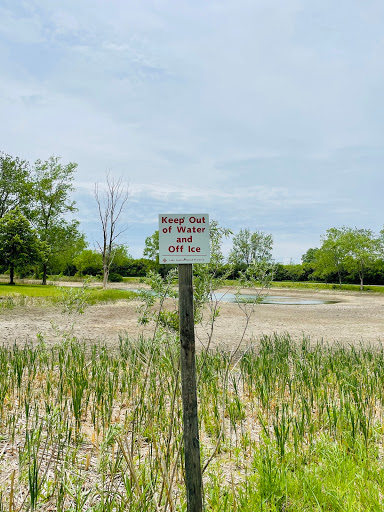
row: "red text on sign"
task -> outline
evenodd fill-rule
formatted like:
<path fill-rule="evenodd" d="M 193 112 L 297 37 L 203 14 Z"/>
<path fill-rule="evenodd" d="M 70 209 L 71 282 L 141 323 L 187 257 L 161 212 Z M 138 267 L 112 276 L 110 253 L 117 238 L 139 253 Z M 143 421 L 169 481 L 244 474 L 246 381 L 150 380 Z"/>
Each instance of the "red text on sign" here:
<path fill-rule="evenodd" d="M 204 233 L 205 229 L 206 228 L 199 228 L 201 227 L 196 228 L 195 226 L 192 227 L 178 226 L 177 229 L 179 233 Z M 164 229 L 168 229 L 164 227 L 163 232 L 164 230 Z"/>
<path fill-rule="evenodd" d="M 176 246 L 170 246 L 168 247 L 168 251 L 171 253 L 182 253 L 184 248 L 184 246 L 182 245 L 178 245 Z M 187 246 L 188 248 L 188 253 L 200 253 L 201 251 L 201 247 Z"/>
<path fill-rule="evenodd" d="M 167 223 L 171 224 L 174 223 L 183 224 L 185 221 L 185 217 L 177 218 L 169 218 L 166 216 L 162 216 L 161 221 L 161 222 L 166 224 Z"/>

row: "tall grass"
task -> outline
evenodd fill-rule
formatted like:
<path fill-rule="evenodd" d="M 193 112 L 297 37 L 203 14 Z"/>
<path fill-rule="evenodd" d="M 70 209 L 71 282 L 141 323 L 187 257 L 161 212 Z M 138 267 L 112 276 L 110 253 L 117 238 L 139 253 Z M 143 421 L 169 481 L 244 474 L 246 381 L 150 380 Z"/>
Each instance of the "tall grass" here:
<path fill-rule="evenodd" d="M 104 345 L 94 345 L 89 351 L 79 340 L 68 338 L 55 347 L 48 347 L 40 336 L 37 344 L 0 349 L 0 510 L 115 511 L 186 511 L 184 488 L 181 407 L 177 341 L 163 334 L 152 340 L 121 339 L 118 352 L 113 353 Z M 208 511 L 305 511 L 318 510 L 347 511 L 382 510 L 384 491 L 383 439 L 384 389 L 384 352 L 367 347 L 350 348 L 313 344 L 305 338 L 297 345 L 287 336 L 263 337 L 255 346 L 250 346 L 235 363 L 228 367 L 229 355 L 221 350 L 198 356 L 197 365 L 200 374 L 198 391 L 205 505 Z"/>

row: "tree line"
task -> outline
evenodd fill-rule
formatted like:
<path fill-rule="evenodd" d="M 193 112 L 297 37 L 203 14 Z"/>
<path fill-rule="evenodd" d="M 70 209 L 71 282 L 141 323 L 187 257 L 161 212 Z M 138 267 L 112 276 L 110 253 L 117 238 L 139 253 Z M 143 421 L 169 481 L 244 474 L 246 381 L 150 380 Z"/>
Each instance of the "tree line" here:
<path fill-rule="evenodd" d="M 359 284 L 362 290 L 365 283 L 384 285 L 384 229 L 377 235 L 371 230 L 343 226 L 339 228 L 329 228 L 321 238 L 321 244 L 319 248 L 311 248 L 301 257 L 301 263 L 296 264 L 292 261 L 288 264 L 273 262 L 272 254 L 273 244 L 273 235 L 259 231 L 252 231 L 248 228 L 242 229 L 232 237 L 232 248 L 222 270 L 231 279 L 237 279 L 249 266 L 253 262 L 259 263 L 263 261 L 274 265 L 274 281 L 318 281 L 328 283 L 344 283 Z M 146 238 L 144 254 L 151 259 L 155 261 L 158 250 L 158 230 L 151 237 Z"/>
<path fill-rule="evenodd" d="M 101 227 L 101 235 L 98 244 L 99 252 L 89 250 L 84 234 L 80 230 L 79 221 L 75 219 L 69 220 L 68 215 L 78 211 L 70 195 L 74 191 L 73 182 L 77 164 L 71 162 L 65 165 L 61 163 L 59 157 L 52 156 L 46 161 L 37 160 L 32 166 L 25 160 L 12 157 L 5 153 L 0 153 L 0 271 L 9 270 L 10 284 L 14 284 L 15 271 L 20 276 L 34 275 L 41 278 L 43 285 L 47 283 L 48 273 L 70 275 L 75 271 L 82 273 L 85 259 L 90 258 L 98 262 L 100 257 L 104 288 L 106 287 L 113 262 L 122 258 L 128 259 L 125 249 L 116 242 L 125 229 L 118 229 L 121 215 L 126 205 L 130 192 L 121 178 L 116 180 L 106 172 L 106 183 L 101 186 L 95 182 L 94 194 Z"/>
<path fill-rule="evenodd" d="M 71 162 L 65 165 L 61 164 L 59 157 L 51 156 L 47 161 L 37 160 L 32 166 L 26 161 L 1 152 L 0 157 L 0 263 L 3 268 L 9 269 L 10 277 L 10 284 L 14 284 L 14 274 L 28 275 L 32 272 L 38 274 L 42 280 L 42 284 L 46 284 L 48 272 L 51 268 L 64 268 L 65 264 L 86 247 L 85 235 L 80 231 L 78 220 L 68 220 L 66 215 L 77 211 L 75 204 L 69 196 L 73 190 L 74 174 L 77 164 Z"/>
<path fill-rule="evenodd" d="M 163 275 L 172 267 L 159 264 L 158 257 L 159 235 L 157 230 L 145 240 L 143 258 L 133 259 L 126 246 L 118 243 L 118 237 L 125 230 L 121 228 L 121 214 L 129 199 L 129 191 L 121 179 L 115 180 L 107 173 L 105 186 L 101 188 L 96 182 L 94 194 L 99 215 L 101 237 L 96 250 L 89 247 L 76 219 L 69 220 L 68 215 L 78 211 L 71 195 L 74 190 L 74 174 L 77 167 L 75 163 L 62 164 L 59 157 L 52 156 L 46 161 L 38 160 L 33 164 L 0 152 L 0 272 L 9 271 L 10 283 L 14 283 L 15 272 L 20 277 L 33 275 L 40 278 L 45 285 L 48 275 L 102 276 L 104 287 L 108 281 L 119 281 L 124 276 L 145 276 L 151 269 Z M 369 229 L 345 227 L 329 228 L 321 238 L 321 246 L 309 249 L 303 256 L 301 263 L 285 265 L 272 261 L 273 235 L 248 228 L 241 229 L 236 235 L 225 229 L 225 236 L 232 236 L 232 247 L 227 257 L 220 256 L 219 272 L 235 280 L 253 263 L 265 262 L 274 267 L 274 279 L 278 281 L 319 281 L 331 283 L 359 283 L 362 290 L 365 282 L 384 285 L 384 228 L 378 235 Z M 213 231 L 221 229 L 214 220 L 212 226 Z"/>

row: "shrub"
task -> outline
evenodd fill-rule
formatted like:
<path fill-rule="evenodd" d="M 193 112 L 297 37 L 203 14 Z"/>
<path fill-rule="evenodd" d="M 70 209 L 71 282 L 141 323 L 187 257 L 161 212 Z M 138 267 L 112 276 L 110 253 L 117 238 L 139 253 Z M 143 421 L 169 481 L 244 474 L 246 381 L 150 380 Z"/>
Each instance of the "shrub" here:
<path fill-rule="evenodd" d="M 112 271 L 109 275 L 109 281 L 112 282 L 123 282 L 123 278 L 120 274 L 113 272 Z"/>

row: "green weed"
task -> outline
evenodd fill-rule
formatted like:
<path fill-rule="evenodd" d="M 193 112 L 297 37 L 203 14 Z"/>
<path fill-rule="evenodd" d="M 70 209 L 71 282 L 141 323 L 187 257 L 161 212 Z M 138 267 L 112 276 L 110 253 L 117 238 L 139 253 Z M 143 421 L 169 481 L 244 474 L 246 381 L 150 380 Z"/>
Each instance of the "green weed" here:
<path fill-rule="evenodd" d="M 177 340 L 171 333 L 163 333 L 150 340 L 121 338 L 118 351 L 113 353 L 104 345 L 95 345 L 88 351 L 80 341 L 68 337 L 56 347 L 48 348 L 40 336 L 37 345 L 0 347 L 0 460 L 2 477 L 0 481 L 0 510 L 108 511 L 185 510 L 182 435 L 182 411 Z M 198 391 L 200 418 L 200 437 L 206 510 L 229 511 L 306 511 L 325 510 L 358 511 L 383 509 L 384 475 L 382 460 L 384 453 L 384 350 L 374 350 L 368 347 L 350 348 L 311 344 L 306 338 L 296 344 L 287 336 L 263 337 L 232 365 L 229 353 L 214 350 L 196 358 L 200 377 Z"/>

